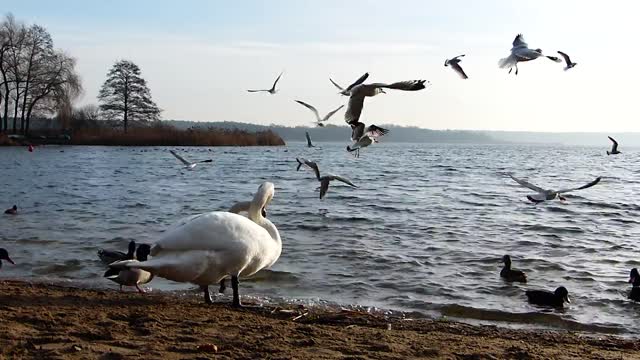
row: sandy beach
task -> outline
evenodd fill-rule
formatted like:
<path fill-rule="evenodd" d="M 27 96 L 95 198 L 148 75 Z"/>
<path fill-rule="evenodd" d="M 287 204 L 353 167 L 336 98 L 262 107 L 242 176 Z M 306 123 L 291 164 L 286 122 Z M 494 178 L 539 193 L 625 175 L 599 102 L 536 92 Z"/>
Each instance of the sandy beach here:
<path fill-rule="evenodd" d="M 640 359 L 640 344 L 636 341 L 604 336 L 591 336 L 566 332 L 514 330 L 492 326 L 477 326 L 447 321 L 387 319 L 378 315 L 342 310 L 332 312 L 295 307 L 286 309 L 270 307 L 235 309 L 225 304 L 206 305 L 196 297 L 178 297 L 164 293 L 143 294 L 105 290 L 94 290 L 12 281 L 0 281 L 0 359 L 123 359 L 127 358 L 164 359 L 293 359 L 400 359 L 423 358 L 446 359 Z"/>

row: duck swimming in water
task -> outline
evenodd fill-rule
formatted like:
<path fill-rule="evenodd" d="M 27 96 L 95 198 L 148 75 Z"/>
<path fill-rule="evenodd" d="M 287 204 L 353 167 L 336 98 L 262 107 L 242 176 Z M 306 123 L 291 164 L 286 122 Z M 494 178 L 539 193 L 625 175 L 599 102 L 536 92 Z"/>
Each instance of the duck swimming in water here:
<path fill-rule="evenodd" d="M 130 260 L 134 259 L 134 255 L 136 251 L 136 243 L 132 239 L 128 246 L 128 252 L 126 253 L 119 251 L 102 249 L 98 250 L 98 256 L 104 264 L 108 265 L 114 262 L 119 261 L 126 260 Z"/>
<path fill-rule="evenodd" d="M 2 260 L 5 260 L 12 264 L 15 264 L 13 260 L 10 259 L 9 255 L 7 250 L 3 248 L 0 248 L 0 269 L 2 266 Z"/>
<path fill-rule="evenodd" d="M 13 207 L 6 210 L 5 211 L 4 213 L 7 214 L 16 215 L 17 213 L 17 206 L 15 205 L 13 205 Z"/>
<path fill-rule="evenodd" d="M 628 296 L 629 299 L 636 301 L 640 301 L 640 275 L 637 269 L 638 268 L 633 268 L 630 273 L 630 276 L 629 283 L 632 283 L 632 288 Z"/>
<path fill-rule="evenodd" d="M 527 279 L 526 275 L 523 271 L 514 269 L 511 268 L 511 259 L 509 255 L 504 255 L 502 259 L 504 263 L 504 266 L 499 275 L 507 281 L 515 281 L 519 282 L 526 283 Z"/>
<path fill-rule="evenodd" d="M 526 291 L 526 296 L 528 297 L 528 301 L 532 304 L 544 306 L 556 307 L 560 308 L 563 307 L 565 302 L 570 304 L 570 300 L 568 295 L 568 291 L 564 286 L 559 287 L 553 292 L 541 290 L 532 290 Z"/>

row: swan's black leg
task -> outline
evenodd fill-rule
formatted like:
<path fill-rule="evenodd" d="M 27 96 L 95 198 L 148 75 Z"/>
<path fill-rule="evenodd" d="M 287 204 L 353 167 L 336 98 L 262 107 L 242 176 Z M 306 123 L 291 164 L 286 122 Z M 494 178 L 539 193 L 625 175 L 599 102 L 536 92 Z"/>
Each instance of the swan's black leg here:
<path fill-rule="evenodd" d="M 226 288 L 226 284 L 225 281 L 227 281 L 223 278 L 219 283 L 220 287 L 219 288 L 219 293 L 224 293 L 224 292 Z"/>
<path fill-rule="evenodd" d="M 202 286 L 202 288 L 204 292 L 204 297 L 205 303 L 210 304 L 214 303 L 213 302 L 209 291 L 209 287 L 207 286 Z"/>
<path fill-rule="evenodd" d="M 239 282 L 238 277 L 234 275 L 234 276 L 231 277 L 232 288 L 233 292 L 233 299 L 232 306 L 237 307 L 241 307 L 240 299 L 238 289 Z"/>

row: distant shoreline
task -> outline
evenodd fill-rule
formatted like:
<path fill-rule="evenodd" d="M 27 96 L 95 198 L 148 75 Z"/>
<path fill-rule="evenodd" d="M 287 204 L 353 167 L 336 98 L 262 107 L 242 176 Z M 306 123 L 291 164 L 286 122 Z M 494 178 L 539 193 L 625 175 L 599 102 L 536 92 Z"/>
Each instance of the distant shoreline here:
<path fill-rule="evenodd" d="M 199 356 L 221 356 L 227 358 L 341 358 L 346 356 L 395 359 L 417 358 L 460 359 L 529 358 L 564 359 L 604 359 L 637 358 L 640 345 L 635 339 L 624 339 L 612 336 L 586 336 L 568 331 L 520 330 L 467 324 L 449 321 L 401 318 L 390 318 L 381 314 L 342 309 L 328 310 L 296 306 L 232 309 L 226 301 L 207 306 L 199 296 L 177 296 L 160 292 L 140 294 L 134 291 L 96 290 L 10 280 L 0 280 L 0 322 L 7 331 L 0 332 L 0 358 L 48 358 L 71 359 L 136 357 L 174 359 Z"/>
<path fill-rule="evenodd" d="M 75 131 L 71 135 L 51 134 L 41 134 L 35 133 L 27 137 L 19 135 L 8 135 L 0 134 L 0 146 L 56 145 L 80 145 L 115 146 L 282 146 L 286 145 L 285 141 L 275 132 L 268 130 L 254 132 L 236 129 L 199 129 L 179 130 L 172 127 L 151 127 L 149 128 L 134 128 L 125 133 L 119 130 L 104 128 L 94 128 Z"/>

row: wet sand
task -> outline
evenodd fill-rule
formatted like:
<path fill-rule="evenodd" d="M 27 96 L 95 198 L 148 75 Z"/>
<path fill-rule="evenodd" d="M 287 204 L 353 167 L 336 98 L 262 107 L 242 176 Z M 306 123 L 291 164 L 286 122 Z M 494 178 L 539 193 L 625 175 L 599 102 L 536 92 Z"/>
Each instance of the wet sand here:
<path fill-rule="evenodd" d="M 489 326 L 477 326 L 447 321 L 392 319 L 360 312 L 340 310 L 333 311 L 308 309 L 294 306 L 286 309 L 269 307 L 234 309 L 226 304 L 205 305 L 200 298 L 175 296 L 161 293 L 146 294 L 74 288 L 14 281 L 0 281 L 0 359 L 120 359 L 133 358 L 156 359 L 348 359 L 402 359 L 423 358 L 446 359 L 640 359 L 640 342 L 605 336 L 588 336 L 569 332 L 516 330 Z"/>

